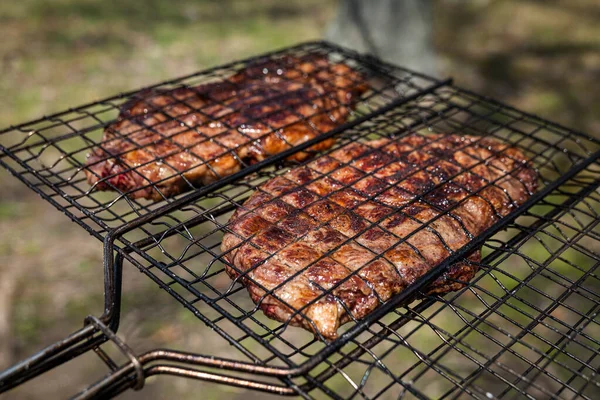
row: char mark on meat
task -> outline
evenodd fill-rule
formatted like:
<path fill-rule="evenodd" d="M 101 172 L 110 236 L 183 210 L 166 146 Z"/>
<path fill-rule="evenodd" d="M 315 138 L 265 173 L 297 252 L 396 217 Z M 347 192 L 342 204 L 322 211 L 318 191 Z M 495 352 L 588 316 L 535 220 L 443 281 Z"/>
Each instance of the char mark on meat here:
<path fill-rule="evenodd" d="M 253 301 L 271 318 L 310 330 L 329 340 L 336 338 L 338 327 L 352 319 L 360 319 L 398 293 L 526 200 L 537 189 L 537 175 L 530 162 L 520 150 L 498 140 L 471 136 L 411 134 L 400 139 L 354 142 L 272 179 L 261 186 L 232 216 L 221 244 L 228 274 L 246 286 Z M 460 289 L 476 274 L 481 255 L 479 250 L 472 253 L 467 260 L 453 265 L 426 289 L 427 294 L 441 294 Z"/>
<path fill-rule="evenodd" d="M 152 90 L 141 93 L 123 106 L 118 119 L 106 128 L 101 143 L 88 154 L 86 169 L 88 182 L 98 190 L 117 190 L 133 198 L 161 199 L 165 196 L 173 196 L 199 183 L 206 184 L 238 171 L 242 166 L 254 163 L 318 136 L 345 122 L 352 107 L 368 87 L 362 75 L 346 65 L 331 63 L 324 57 L 313 56 L 301 58 L 287 56 L 278 59 L 259 62 L 251 65 L 225 80 L 192 87 L 184 87 L 171 90 Z M 289 158 L 300 162 L 313 153 L 329 148 L 333 143 L 333 139 L 327 139 Z"/>

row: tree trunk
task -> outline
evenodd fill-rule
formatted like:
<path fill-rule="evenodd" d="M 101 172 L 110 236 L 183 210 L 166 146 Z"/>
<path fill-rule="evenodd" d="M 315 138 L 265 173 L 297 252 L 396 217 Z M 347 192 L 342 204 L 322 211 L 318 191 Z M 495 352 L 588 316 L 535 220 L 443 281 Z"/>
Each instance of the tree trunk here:
<path fill-rule="evenodd" d="M 326 33 L 326 38 L 333 42 L 359 51 L 368 53 L 395 64 L 433 75 L 437 75 L 435 56 L 432 40 L 432 28 L 433 0 L 340 0 L 337 12 Z"/>

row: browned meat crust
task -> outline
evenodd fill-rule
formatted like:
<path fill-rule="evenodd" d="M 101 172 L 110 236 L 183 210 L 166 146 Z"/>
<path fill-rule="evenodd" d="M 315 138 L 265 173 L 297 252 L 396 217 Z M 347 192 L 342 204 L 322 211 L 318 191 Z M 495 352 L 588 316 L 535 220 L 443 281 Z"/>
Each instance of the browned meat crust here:
<path fill-rule="evenodd" d="M 88 155 L 86 171 L 88 182 L 99 190 L 117 190 L 128 193 L 131 198 L 148 198 L 159 200 L 164 196 L 172 196 L 190 187 L 188 183 L 207 183 L 238 171 L 243 163 L 250 164 L 311 139 L 346 121 L 349 109 L 367 89 L 364 77 L 346 65 L 330 63 L 324 57 L 305 58 L 286 57 L 252 65 L 226 80 L 197 86 L 166 91 L 148 91 L 124 106 L 116 122 L 106 127 L 101 144 Z M 333 138 L 311 147 L 311 151 L 318 151 L 331 147 Z M 308 156 L 307 151 L 293 155 L 293 160 L 305 160 Z"/>
<path fill-rule="evenodd" d="M 222 243 L 229 275 L 246 286 L 252 298 L 269 317 L 319 333 L 327 339 L 335 339 L 339 326 L 352 318 L 360 319 L 413 282 L 500 218 L 525 201 L 537 188 L 537 175 L 521 151 L 497 140 L 469 136 L 412 134 L 397 140 L 384 140 L 349 144 L 304 166 L 298 167 L 265 183 L 233 215 Z M 477 272 L 477 266 L 468 261 L 453 266 L 427 289 L 428 293 L 444 293 L 462 288 Z M 473 262 L 480 261 L 480 250 L 468 257 Z"/>

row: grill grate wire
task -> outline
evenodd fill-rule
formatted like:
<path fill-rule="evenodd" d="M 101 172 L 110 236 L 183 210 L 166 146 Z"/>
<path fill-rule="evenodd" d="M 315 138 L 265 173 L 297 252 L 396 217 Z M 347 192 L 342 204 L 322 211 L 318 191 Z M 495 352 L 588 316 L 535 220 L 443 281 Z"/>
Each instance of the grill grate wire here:
<path fill-rule="evenodd" d="M 104 238 L 109 231 L 134 219 L 152 212 L 161 204 L 175 200 L 162 195 L 164 202 L 152 203 L 129 198 L 131 192 L 115 187 L 107 177 L 100 180 L 118 194 L 99 191 L 97 183 L 91 187 L 86 181 L 86 172 L 95 174 L 85 160 L 87 155 L 95 148 L 105 149 L 107 142 L 101 142 L 103 131 L 114 124 L 122 108 L 136 100 L 153 99 L 159 96 L 169 96 L 175 103 L 189 106 L 184 99 L 175 99 L 174 94 L 177 89 L 188 89 L 215 82 L 236 87 L 232 77 L 250 67 L 291 57 L 308 61 L 315 57 L 325 57 L 333 63 L 348 65 L 370 82 L 370 90 L 354 106 L 349 124 L 355 119 L 367 117 L 380 109 L 431 87 L 439 81 L 411 71 L 377 62 L 371 59 L 333 46 L 316 43 L 308 43 L 288 49 L 236 62 L 105 99 L 0 131 L 2 158 L 3 165 L 41 195 L 99 239 Z M 140 131 L 123 132 L 112 130 L 118 137 L 133 146 L 127 153 L 147 147 L 132 141 L 133 136 Z M 309 118 L 299 115 L 288 125 L 305 124 L 318 135 L 325 134 L 312 124 Z M 188 190 L 197 189 L 199 185 L 191 182 L 184 176 L 183 172 L 175 172 L 162 180 L 180 176 Z M 191 108 L 211 122 L 224 123 L 224 117 L 207 115 L 203 109 Z M 167 137 L 156 129 L 154 125 L 144 126 L 165 141 L 172 143 L 172 137 Z M 169 115 L 166 122 L 181 122 L 182 115 Z M 242 105 L 230 107 L 230 113 L 243 113 Z M 264 136 L 277 131 L 282 127 L 268 125 L 268 129 Z M 149 182 L 144 187 L 152 187 L 160 193 L 159 182 Z M 288 106 L 282 105 L 276 111 L 296 112 Z M 306 101 L 328 99 L 328 93 Z M 313 115 L 327 115 L 332 110 L 324 109 Z M 211 139 L 201 132 L 197 132 L 200 138 L 206 141 Z M 224 105 L 223 100 L 211 99 L 212 103 Z M 210 168 L 212 158 L 201 162 Z M 139 174 L 136 169 L 129 167 L 121 173 L 132 171 Z M 308 76 L 315 76 L 324 69 L 318 69 Z M 256 117 L 245 115 L 249 121 L 256 121 Z M 229 149 L 227 153 L 237 158 L 235 152 Z M 148 105 L 148 112 L 152 112 L 154 106 Z M 189 152 L 189 148 L 181 148 L 181 152 Z M 248 167 L 244 161 L 238 159 L 243 166 Z M 257 118 L 269 117 L 268 113 Z M 157 105 L 154 110 L 162 110 Z M 248 145 L 253 141 L 248 137 Z"/>
<path fill-rule="evenodd" d="M 460 185 L 457 178 L 466 173 L 477 175 L 473 165 L 485 165 L 490 159 L 477 159 L 467 168 L 459 164 L 457 174 L 445 178 L 435 187 L 412 195 L 410 202 L 389 211 L 411 219 L 419 226 L 405 237 L 395 235 L 394 247 L 423 231 L 433 232 L 450 255 L 394 298 L 363 319 L 353 318 L 341 328 L 345 333 L 332 342 L 265 317 L 250 299 L 242 284 L 228 278 L 224 267 L 234 268 L 220 247 L 224 232 L 231 232 L 229 218 L 267 180 L 283 176 L 295 164 L 284 161 L 287 155 L 310 147 L 308 142 L 201 188 L 186 180 L 193 192 L 155 203 L 127 198 L 127 192 L 100 192 L 86 185 L 84 155 L 98 143 L 102 130 L 113 121 L 120 106 L 139 91 L 93 103 L 0 132 L 2 142 L 0 162 L 15 175 L 99 239 L 104 239 L 107 270 L 113 270 L 113 256 L 116 252 L 138 268 L 209 327 L 212 334 L 231 344 L 238 351 L 232 359 L 241 375 L 223 381 L 222 375 L 193 369 L 194 364 L 212 368 L 219 362 L 151 351 L 138 357 L 146 375 L 163 374 L 186 376 L 284 394 L 296 394 L 308 398 L 328 397 L 335 398 L 591 398 L 600 387 L 597 375 L 600 329 L 598 322 L 598 225 L 599 141 L 457 87 L 323 43 L 309 43 L 256 59 L 320 54 L 349 65 L 369 77 L 373 88 L 356 106 L 351 121 L 313 141 L 335 136 L 335 145 L 320 155 L 330 155 L 352 143 L 417 135 L 430 145 L 438 134 L 474 135 L 476 143 L 490 137 L 521 150 L 536 169 L 540 187 L 525 204 L 504 217 L 496 212 L 498 222 L 460 249 L 453 249 L 435 229 L 435 221 L 452 213 L 460 203 L 444 210 L 429 196 L 442 185 L 455 185 L 472 197 L 510 177 L 514 171 L 498 171 L 498 177 L 474 191 Z M 461 290 L 443 296 L 427 294 L 425 287 L 458 261 L 479 268 L 477 276 Z M 222 80 L 256 60 L 249 59 L 154 86 L 158 88 L 188 87 L 217 78 Z M 101 394 L 116 394 L 134 385 L 141 372 L 128 363 L 95 387 Z M 437 217 L 421 222 L 404 211 L 418 202 L 434 209 Z M 355 168 L 351 160 L 312 179 L 333 179 L 340 168 Z M 382 221 L 372 221 L 337 247 L 346 245 Z M 360 272 L 360 268 L 329 289 L 323 288 L 322 298 Z M 480 247 L 484 253 L 480 262 L 464 258 Z M 309 320 L 305 309 L 289 305 L 295 316 Z M 243 374 L 262 375 L 266 381 L 241 381 Z M 349 183 L 318 199 L 330 198 L 353 186 Z M 262 287 L 266 297 L 277 296 L 274 288 Z M 378 199 L 362 197 L 359 206 Z M 366 172 L 360 179 L 374 178 L 374 172 Z M 397 185 L 388 182 L 379 194 Z M 430 164 L 411 172 L 423 172 Z M 299 164 L 310 167 L 311 160 Z M 373 259 L 386 259 L 382 253 Z"/>

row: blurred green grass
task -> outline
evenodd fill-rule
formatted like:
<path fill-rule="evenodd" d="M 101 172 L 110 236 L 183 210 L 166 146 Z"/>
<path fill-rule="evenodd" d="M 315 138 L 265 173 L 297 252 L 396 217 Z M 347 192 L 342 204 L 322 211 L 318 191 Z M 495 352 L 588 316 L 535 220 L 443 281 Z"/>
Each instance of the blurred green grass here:
<path fill-rule="evenodd" d="M 218 64 L 303 40 L 318 38 L 333 6 L 333 1 L 294 1 L 283 3 L 271 0 L 250 2 L 230 0 L 218 1 L 181 1 L 175 6 L 170 1 L 154 0 L 141 3 L 119 1 L 61 0 L 52 2 L 27 0 L 20 2 L 3 2 L 0 6 L 0 34 L 4 38 L 1 52 L 3 77 L 0 88 L 5 95 L 0 112 L 0 124 L 4 126 L 123 91 L 192 72 L 204 67 Z"/>
<path fill-rule="evenodd" d="M 596 136 L 600 135 L 600 92 L 597 88 L 597 77 L 600 70 L 600 26 L 597 22 L 600 17 L 600 4 L 594 0 L 556 1 L 526 0 L 521 1 L 507 0 L 496 1 L 480 0 L 463 2 L 453 1 L 438 1 L 436 5 L 435 38 L 436 46 L 444 60 L 444 71 L 455 77 L 457 82 L 515 106 Z"/>
<path fill-rule="evenodd" d="M 151 0 L 140 2 L 82 0 L 26 0 L 0 3 L 0 94 L 0 128 L 120 92 L 191 73 L 200 69 L 302 41 L 320 38 L 337 4 L 334 0 L 183 1 Z M 600 10 L 596 1 L 474 1 L 462 2 L 437 0 L 435 16 L 435 41 L 441 63 L 440 75 L 452 75 L 458 83 L 540 115 L 596 135 L 600 130 L 600 91 L 595 89 L 600 68 Z M 99 314 L 102 308 L 102 278 L 100 244 L 29 191 L 3 171 L 0 175 L 4 188 L 0 198 L 0 270 L 18 270 L 12 278 L 17 289 L 12 299 L 13 335 L 9 357 L 15 361 L 77 329 L 87 311 Z M 157 292 L 155 285 L 132 268 L 126 268 L 124 308 L 130 319 L 125 318 L 121 332 L 144 350 L 162 345 L 199 350 L 209 345 L 227 354 L 221 342 L 202 343 L 201 325 L 189 311 L 180 308 L 166 294 L 150 304 L 146 301 Z M 199 386 L 206 398 L 260 398 L 264 396 L 211 385 L 164 379 L 151 390 L 126 396 L 134 398 L 159 398 L 174 392 L 181 398 L 196 398 Z M 44 395 L 46 386 L 54 379 L 61 382 L 58 394 L 73 394 L 76 387 L 56 374 L 50 374 L 37 384 L 14 391 L 15 397 L 34 398 Z M 85 383 L 105 372 L 93 358 L 79 370 L 75 367 L 65 371 Z M 528 243 L 524 250 L 532 259 L 543 260 L 547 253 L 540 243 Z M 510 291 L 517 282 L 505 274 L 496 273 L 497 279 Z M 571 268 L 564 262 L 554 262 L 553 267 L 566 274 Z M 428 347 L 437 342 L 434 334 L 421 337 Z M 522 315 L 507 307 L 507 316 L 524 319 Z M 344 380 L 338 376 L 329 386 L 343 386 Z M 529 266 L 512 272 L 522 279 Z M 575 253 L 570 260 L 578 265 L 585 261 Z M 390 355 L 399 362 L 412 353 Z"/>

